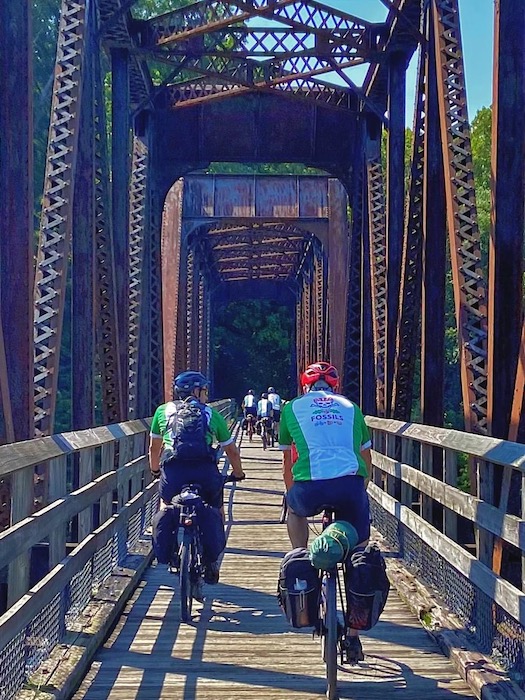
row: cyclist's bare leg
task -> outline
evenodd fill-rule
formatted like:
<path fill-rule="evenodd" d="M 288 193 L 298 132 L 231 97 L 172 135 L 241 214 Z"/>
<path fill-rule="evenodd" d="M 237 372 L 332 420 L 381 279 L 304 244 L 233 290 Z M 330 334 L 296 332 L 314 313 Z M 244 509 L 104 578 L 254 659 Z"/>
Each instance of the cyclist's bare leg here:
<path fill-rule="evenodd" d="M 308 523 L 306 517 L 301 517 L 296 514 L 288 507 L 287 525 L 288 535 L 293 548 L 301 547 L 306 548 L 308 543 Z"/>

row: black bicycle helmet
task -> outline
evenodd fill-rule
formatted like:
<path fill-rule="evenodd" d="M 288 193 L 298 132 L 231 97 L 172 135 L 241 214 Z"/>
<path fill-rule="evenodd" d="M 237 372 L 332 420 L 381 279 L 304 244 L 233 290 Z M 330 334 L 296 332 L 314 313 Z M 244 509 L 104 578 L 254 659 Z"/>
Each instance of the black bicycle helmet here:
<path fill-rule="evenodd" d="M 268 394 L 266 393 L 262 393 L 261 396 L 262 399 L 268 399 Z"/>
<path fill-rule="evenodd" d="M 268 393 L 275 393 L 275 388 L 273 386 L 269 386 L 271 387 L 268 387 Z"/>
<path fill-rule="evenodd" d="M 178 397 L 182 399 L 187 397 L 192 394 L 195 388 L 203 389 L 210 386 L 210 381 L 201 373 L 196 371 L 188 370 L 178 374 L 174 381 L 174 389 Z"/>

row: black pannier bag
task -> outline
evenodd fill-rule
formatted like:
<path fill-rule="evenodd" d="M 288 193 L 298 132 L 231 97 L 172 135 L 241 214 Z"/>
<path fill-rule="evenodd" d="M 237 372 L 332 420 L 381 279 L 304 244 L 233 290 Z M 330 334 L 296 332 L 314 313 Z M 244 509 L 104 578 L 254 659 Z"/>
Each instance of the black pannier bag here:
<path fill-rule="evenodd" d="M 360 548 L 355 550 L 345 565 L 345 580 L 347 611 L 347 625 L 351 628 L 357 630 L 370 630 L 377 622 L 385 606 L 390 588 L 390 584 L 387 576 L 385 562 L 377 545 L 372 544 L 364 548 Z"/>
<path fill-rule="evenodd" d="M 281 563 L 277 594 L 279 605 L 293 628 L 314 627 L 318 626 L 319 616 L 320 581 L 318 570 L 312 564 L 309 558 L 309 554 L 307 548 L 296 548 L 286 554 Z"/>

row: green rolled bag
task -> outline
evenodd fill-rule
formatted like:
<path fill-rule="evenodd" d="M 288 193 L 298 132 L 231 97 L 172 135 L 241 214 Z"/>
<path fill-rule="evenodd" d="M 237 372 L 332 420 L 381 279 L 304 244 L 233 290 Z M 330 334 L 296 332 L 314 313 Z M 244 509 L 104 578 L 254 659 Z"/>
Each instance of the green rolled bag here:
<path fill-rule="evenodd" d="M 316 537 L 309 546 L 309 557 L 314 567 L 324 570 L 330 569 L 345 561 L 358 542 L 358 534 L 355 528 L 351 523 L 341 520 L 336 520 L 326 527 L 321 534 Z"/>

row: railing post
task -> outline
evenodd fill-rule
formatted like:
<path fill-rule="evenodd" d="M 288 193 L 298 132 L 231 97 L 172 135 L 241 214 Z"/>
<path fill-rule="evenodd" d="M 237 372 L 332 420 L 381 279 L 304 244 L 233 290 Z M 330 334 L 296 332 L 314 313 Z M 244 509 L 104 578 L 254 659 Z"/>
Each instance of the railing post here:
<path fill-rule="evenodd" d="M 50 461 L 48 466 L 49 484 L 49 504 L 67 495 L 67 456 L 65 454 Z M 67 526 L 67 522 L 60 522 L 49 535 L 49 568 L 50 570 L 66 556 Z"/>
<path fill-rule="evenodd" d="M 433 447 L 425 444 L 421 444 L 420 471 L 423 473 L 431 475 L 433 474 Z M 433 500 L 430 497 L 420 492 L 420 514 L 427 522 L 432 523 Z"/>
<path fill-rule="evenodd" d="M 453 450 L 445 449 L 444 452 L 444 483 L 457 487 L 458 468 L 457 467 L 457 454 Z M 457 516 L 454 512 L 445 507 L 444 510 L 443 520 L 444 534 L 451 539 L 456 542 L 458 541 Z"/>
<path fill-rule="evenodd" d="M 11 480 L 11 525 L 16 524 L 33 513 L 34 497 L 34 467 L 27 467 L 13 473 Z M 8 574 L 8 592 L 7 607 L 13 605 L 29 588 L 30 567 L 31 549 L 21 555 L 9 565 Z"/>
<path fill-rule="evenodd" d="M 89 483 L 93 480 L 93 449 L 89 448 L 81 451 L 79 455 L 79 488 Z M 93 531 L 93 505 L 78 514 L 78 541 L 80 542 L 88 536 Z"/>
<path fill-rule="evenodd" d="M 101 474 L 105 474 L 114 470 L 115 446 L 115 442 L 105 444 L 101 446 Z M 103 495 L 100 499 L 99 522 L 101 525 L 113 515 L 113 496 L 112 491 Z"/>

